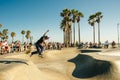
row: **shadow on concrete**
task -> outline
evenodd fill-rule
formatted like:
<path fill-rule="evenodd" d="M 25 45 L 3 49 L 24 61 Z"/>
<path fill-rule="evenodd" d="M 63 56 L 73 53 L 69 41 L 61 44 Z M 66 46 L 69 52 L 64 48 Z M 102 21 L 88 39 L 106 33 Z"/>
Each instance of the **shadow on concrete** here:
<path fill-rule="evenodd" d="M 110 72 L 111 64 L 109 61 L 99 60 L 93 58 L 93 57 L 87 55 L 81 54 L 79 54 L 74 58 L 67 61 L 72 62 L 76 65 L 74 66 L 76 66 L 72 73 L 73 76 L 77 78 L 88 78 L 103 74 L 109 73 Z"/>
<path fill-rule="evenodd" d="M 97 52 L 101 52 L 101 50 L 80 50 L 81 53 L 86 53 Z"/>
<path fill-rule="evenodd" d="M 4 60 L 0 60 L 0 63 L 8 64 L 15 63 L 19 63 L 28 65 L 29 64 L 23 61 L 14 61 Z"/>

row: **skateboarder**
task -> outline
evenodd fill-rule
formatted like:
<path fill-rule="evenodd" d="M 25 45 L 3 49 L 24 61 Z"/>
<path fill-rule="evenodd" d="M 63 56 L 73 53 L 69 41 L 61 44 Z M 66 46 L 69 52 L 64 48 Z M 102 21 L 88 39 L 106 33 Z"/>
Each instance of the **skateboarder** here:
<path fill-rule="evenodd" d="M 43 51 L 46 44 L 45 41 L 46 40 L 50 39 L 48 38 L 50 37 L 46 36 L 47 32 L 49 32 L 49 30 L 47 30 L 43 35 L 35 44 L 36 49 L 37 49 L 36 53 L 34 52 L 31 53 L 30 57 L 34 54 L 38 53 L 38 56 L 43 57 L 42 54 Z"/>

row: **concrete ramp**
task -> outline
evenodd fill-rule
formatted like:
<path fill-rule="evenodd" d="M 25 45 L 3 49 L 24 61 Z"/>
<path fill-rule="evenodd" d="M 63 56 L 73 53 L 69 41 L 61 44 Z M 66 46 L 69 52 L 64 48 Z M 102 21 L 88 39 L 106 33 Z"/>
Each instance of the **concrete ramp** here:
<path fill-rule="evenodd" d="M 96 53 L 85 53 L 81 55 L 77 49 L 73 48 L 66 48 L 68 49 L 58 50 L 54 50 L 46 51 L 44 54 L 44 58 L 37 57 L 39 56 L 37 55 L 33 55 L 32 57 L 28 56 L 31 54 L 25 54 L 23 53 L 15 55 L 5 57 L 5 58 L 0 59 L 0 80 L 120 80 L 120 56 L 109 56 Z M 72 59 L 72 63 L 68 61 Z M 105 54 L 104 52 L 103 54 Z M 108 53 L 109 55 L 109 52 Z M 75 63 L 76 62 L 78 63 Z"/>
<path fill-rule="evenodd" d="M 16 55 L 8 56 L 2 59 L 0 59 L 0 80 L 70 80 L 68 76 L 67 75 L 63 75 L 65 74 L 61 72 L 63 71 L 59 71 L 53 68 L 56 67 L 59 69 L 61 67 L 64 72 L 65 72 L 64 70 L 64 66 L 62 66 L 62 63 L 63 61 L 59 63 L 59 60 L 57 64 L 57 62 L 54 62 L 54 60 L 57 59 L 58 56 L 54 55 L 57 54 L 55 53 L 57 51 L 53 51 L 51 52 L 55 52 L 50 55 L 52 53 L 48 53 L 48 55 L 45 54 L 45 58 L 41 58 L 37 56 L 39 55 L 35 55 L 32 57 L 28 57 L 30 56 L 26 54 L 22 54 Z M 47 61 L 53 61 L 53 62 L 49 62 L 51 63 L 50 65 L 54 64 L 56 65 L 51 68 L 49 68 L 51 67 L 46 64 L 48 64 Z M 43 65 L 41 68 L 41 65 L 39 67 L 39 64 L 41 64 Z M 47 66 L 48 66 L 48 68 L 44 68 Z M 53 54 L 54 56 L 52 56 Z"/>
<path fill-rule="evenodd" d="M 0 60 L 0 67 L 1 65 L 0 70 L 0 80 L 66 80 L 65 76 L 60 74 L 56 72 L 56 73 L 53 71 L 54 72 L 50 71 L 52 72 L 45 70 L 47 71 L 41 71 L 41 70 L 37 68 L 37 66 L 30 61 L 22 59 L 12 58 L 7 58 Z M 49 73 L 46 73 L 47 72 Z"/>
<path fill-rule="evenodd" d="M 76 72 L 78 71 L 80 74 L 76 74 L 80 76 L 77 77 L 81 77 L 81 75 L 79 75 L 84 73 L 85 74 L 84 76 L 86 77 L 85 75 L 86 75 L 88 76 L 89 73 L 94 73 L 89 75 L 91 76 L 92 75 L 95 73 L 101 72 L 101 71 L 104 73 L 100 74 L 99 74 L 95 76 L 87 78 L 84 78 L 86 80 L 120 80 L 120 75 L 119 77 L 120 73 L 120 57 L 118 56 L 109 56 L 109 52 L 108 51 L 108 55 L 105 53 L 101 53 L 106 55 L 97 54 L 99 53 L 94 53 L 84 54 L 84 58 L 83 60 L 79 56 L 78 58 L 80 59 L 76 60 L 80 62 L 79 63 L 82 61 L 85 61 L 84 62 L 84 63 L 78 65 L 79 67 L 79 68 Z M 80 73 L 79 70 L 80 72 L 81 68 L 83 68 L 82 71 L 84 71 Z M 73 72 L 74 75 L 72 76 L 76 75 L 75 73 L 75 69 Z M 81 80 L 82 80 L 82 78 L 78 78 Z M 96 63 L 96 59 L 97 61 L 97 66 Z M 80 61 L 78 60 L 82 60 L 81 61 Z M 91 63 L 92 60 L 92 65 Z M 92 59 L 89 59 L 90 58 Z M 86 70 L 83 70 L 84 69 Z"/>
<path fill-rule="evenodd" d="M 43 79 L 48 80 L 50 79 L 48 78 L 44 75 L 42 73 L 31 61 L 28 61 L 23 59 L 9 58 L 5 58 L 7 59 L 3 58 L 5 59 L 0 60 L 0 67 L 1 65 L 0 70 L 0 80 L 40 80 L 41 77 L 41 80 L 45 80 Z"/>

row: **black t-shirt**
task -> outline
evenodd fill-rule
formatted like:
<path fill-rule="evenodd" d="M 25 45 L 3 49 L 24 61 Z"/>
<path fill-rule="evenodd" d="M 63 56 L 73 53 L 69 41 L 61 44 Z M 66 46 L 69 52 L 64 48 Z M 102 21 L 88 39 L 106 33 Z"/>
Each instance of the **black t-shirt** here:
<path fill-rule="evenodd" d="M 36 44 L 40 44 L 44 42 L 43 38 L 46 36 L 42 36 L 36 43 Z"/>

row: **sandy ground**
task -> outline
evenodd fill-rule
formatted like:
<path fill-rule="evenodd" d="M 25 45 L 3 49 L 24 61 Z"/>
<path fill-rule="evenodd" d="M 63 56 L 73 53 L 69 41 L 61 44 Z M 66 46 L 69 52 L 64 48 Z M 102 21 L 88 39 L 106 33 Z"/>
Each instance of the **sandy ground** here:
<path fill-rule="evenodd" d="M 29 57 L 30 54 L 21 53 L 17 54 L 18 53 L 12 54 L 11 54 L 0 57 L 0 80 L 120 80 L 120 77 L 117 75 L 120 75 L 120 68 L 119 70 L 120 64 L 120 54 L 119 56 L 120 49 L 116 48 L 117 49 L 82 49 L 82 50 L 75 48 L 65 48 L 61 50 L 46 50 L 44 53 L 44 58 L 38 57 L 38 55 L 34 55 L 31 57 Z M 67 61 L 77 56 L 79 54 L 86 54 L 91 56 L 97 59 L 110 61 L 113 64 L 115 64 L 115 66 L 117 69 L 116 75 L 111 78 L 107 78 L 110 76 L 94 76 L 96 77 L 81 79 L 83 78 L 77 78 L 72 75 L 73 71 L 75 68 L 75 64 Z M 80 53 L 83 51 L 85 53 Z M 118 78 L 115 78 L 116 77 Z"/>

